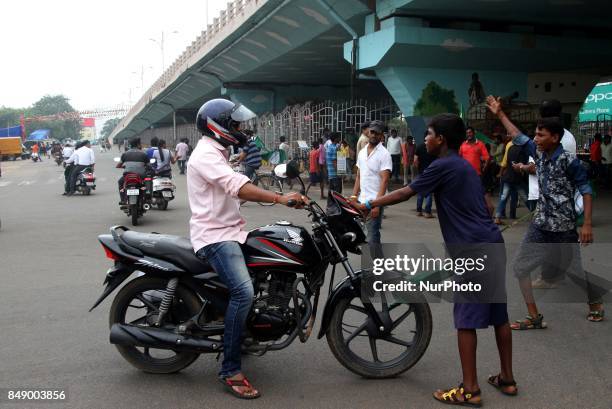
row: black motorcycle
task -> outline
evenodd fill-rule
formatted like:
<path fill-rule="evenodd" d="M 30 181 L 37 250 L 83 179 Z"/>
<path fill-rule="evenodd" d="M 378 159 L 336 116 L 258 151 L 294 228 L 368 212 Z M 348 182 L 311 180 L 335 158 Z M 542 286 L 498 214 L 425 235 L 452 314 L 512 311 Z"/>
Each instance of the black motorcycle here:
<path fill-rule="evenodd" d="M 296 339 L 306 343 L 313 329 L 328 266 L 333 266 L 318 339 L 326 336 L 330 348 L 340 363 L 355 373 L 368 378 L 384 378 L 396 376 L 415 365 L 427 349 L 432 331 L 431 311 L 424 299 L 411 303 L 389 303 L 382 293 L 367 299 L 362 292 L 364 276 L 368 272 L 354 270 L 347 258 L 347 252 L 360 253 L 359 245 L 366 241 L 358 210 L 342 195 L 331 193 L 326 213 L 315 201 L 305 206 L 312 221 L 312 234 L 302 227 L 283 220 L 251 231 L 242 249 L 252 278 L 255 295 L 244 333 L 243 352 L 258 355 L 285 348 Z M 171 373 L 180 371 L 196 360 L 201 353 L 221 353 L 223 348 L 224 316 L 229 298 L 228 290 L 208 263 L 197 258 L 188 239 L 170 235 L 140 233 L 118 226 L 99 238 L 108 258 L 114 261 L 114 266 L 107 272 L 104 291 L 92 307 L 90 312 L 136 271 L 139 275 L 122 287 L 112 302 L 109 318 L 110 342 L 116 346 L 122 356 L 135 367 L 150 373 Z M 347 276 L 332 289 L 337 264 L 344 266 Z"/>

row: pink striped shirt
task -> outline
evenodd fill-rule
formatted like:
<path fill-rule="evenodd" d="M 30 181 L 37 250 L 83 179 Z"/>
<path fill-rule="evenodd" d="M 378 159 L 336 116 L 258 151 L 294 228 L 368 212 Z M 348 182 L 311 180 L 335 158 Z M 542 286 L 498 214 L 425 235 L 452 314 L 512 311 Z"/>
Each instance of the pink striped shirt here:
<path fill-rule="evenodd" d="M 242 186 L 249 182 L 249 178 L 233 170 L 228 161 L 229 152 L 222 145 L 207 137 L 201 137 L 189 160 L 187 171 L 187 185 L 189 202 L 192 215 L 190 221 L 190 237 L 193 248 L 196 252 L 200 249 L 211 244 L 226 241 L 236 241 L 244 244 L 248 233 L 243 229 L 246 223 L 240 213 L 240 202 L 237 195 Z"/>

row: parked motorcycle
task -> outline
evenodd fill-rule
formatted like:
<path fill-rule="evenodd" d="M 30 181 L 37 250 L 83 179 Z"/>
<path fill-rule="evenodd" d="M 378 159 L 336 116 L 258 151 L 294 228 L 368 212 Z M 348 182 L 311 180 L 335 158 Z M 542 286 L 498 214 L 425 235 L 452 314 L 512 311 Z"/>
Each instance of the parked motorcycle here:
<path fill-rule="evenodd" d="M 257 355 L 285 348 L 297 339 L 305 343 L 313 332 L 321 290 L 325 282 L 328 266 L 333 265 L 328 294 L 318 338 L 326 337 L 329 346 L 337 360 L 349 370 L 364 377 L 381 378 L 393 377 L 409 369 L 419 361 L 428 346 L 432 331 L 432 319 L 429 307 L 424 299 L 409 303 L 389 303 L 384 294 L 371 297 L 365 295 L 364 271 L 356 271 L 349 262 L 347 252 L 359 254 L 365 235 L 359 212 L 348 200 L 332 191 L 326 212 L 314 201 L 305 206 L 312 221 L 312 232 L 284 220 L 251 231 L 242 248 L 256 294 L 246 324 L 243 352 Z M 141 274 L 128 282 L 115 296 L 110 311 L 110 341 L 130 364 L 146 372 L 157 373 L 174 373 L 186 368 L 203 353 L 221 353 L 223 348 L 224 316 L 229 299 L 228 289 L 208 263 L 196 257 L 189 239 L 171 235 L 139 233 L 116 225 L 110 233 L 98 236 L 107 257 L 115 262 L 104 280 L 105 288 L 90 310 L 95 308 L 135 272 Z M 334 287 L 334 275 L 337 264 L 342 264 L 347 276 Z M 286 165 L 279 165 L 275 172 L 280 177 L 287 177 Z"/>
<path fill-rule="evenodd" d="M 76 186 L 76 192 L 80 192 L 84 195 L 91 195 L 91 190 L 95 190 L 96 186 L 95 182 L 96 180 L 95 175 L 92 168 L 88 167 L 81 171 L 77 177 Z"/>

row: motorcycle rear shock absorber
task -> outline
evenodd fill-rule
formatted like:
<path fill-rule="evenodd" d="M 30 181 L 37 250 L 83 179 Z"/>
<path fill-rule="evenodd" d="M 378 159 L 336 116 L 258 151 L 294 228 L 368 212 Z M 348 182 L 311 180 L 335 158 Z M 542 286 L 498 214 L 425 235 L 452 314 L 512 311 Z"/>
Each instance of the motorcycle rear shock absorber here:
<path fill-rule="evenodd" d="M 168 282 L 165 292 L 160 305 L 158 318 L 157 319 L 156 326 L 160 327 L 166 314 L 168 312 L 173 300 L 174 294 L 178 285 L 178 278 L 171 278 Z"/>

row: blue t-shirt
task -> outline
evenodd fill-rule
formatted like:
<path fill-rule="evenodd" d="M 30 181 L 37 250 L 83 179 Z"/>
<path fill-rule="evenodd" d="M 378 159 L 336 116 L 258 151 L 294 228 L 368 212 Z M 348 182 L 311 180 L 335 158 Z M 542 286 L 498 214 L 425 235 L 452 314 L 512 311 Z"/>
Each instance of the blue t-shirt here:
<path fill-rule="evenodd" d="M 152 159 L 155 151 L 159 148 L 155 147 L 150 147 L 146 150 L 146 154 L 148 159 Z"/>
<path fill-rule="evenodd" d="M 472 166 L 455 152 L 451 152 L 445 157 L 440 157 L 433 161 L 414 182 L 410 184 L 412 190 L 423 195 L 433 193 L 438 213 L 440 227 L 445 243 L 449 244 L 464 243 L 503 243 L 503 238 L 499 229 L 494 223 L 487 209 L 481 180 Z"/>

